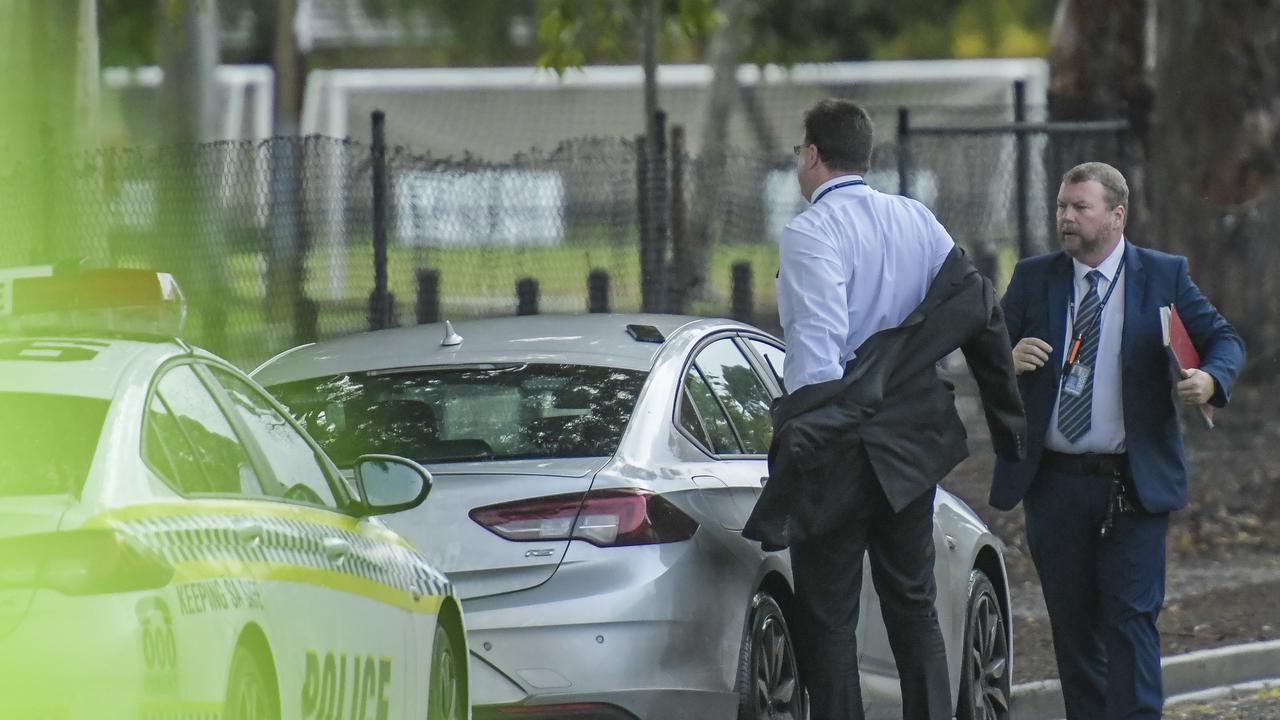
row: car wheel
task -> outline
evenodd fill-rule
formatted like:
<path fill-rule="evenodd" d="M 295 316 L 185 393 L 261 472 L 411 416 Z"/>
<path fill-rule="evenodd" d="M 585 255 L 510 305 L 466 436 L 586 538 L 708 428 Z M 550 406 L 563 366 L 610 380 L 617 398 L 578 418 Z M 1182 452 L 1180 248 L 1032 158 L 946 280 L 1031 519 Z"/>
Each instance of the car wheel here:
<path fill-rule="evenodd" d="M 740 656 L 737 684 L 739 699 L 738 720 L 804 720 L 804 691 L 799 675 L 793 642 L 784 615 L 776 602 L 769 594 L 762 592 L 755 595 L 752 601 L 750 621 Z"/>
<path fill-rule="evenodd" d="M 453 636 L 448 632 L 443 623 L 439 623 L 436 627 L 433 643 L 429 686 L 428 707 L 428 720 L 463 720 L 466 716 L 465 705 L 466 692 L 462 685 L 464 678 L 460 662 L 464 661 L 454 643 Z"/>
<path fill-rule="evenodd" d="M 992 583 L 982 571 L 974 570 L 970 576 L 959 697 L 956 720 L 1007 720 L 1010 716 L 1011 680 L 1008 636 L 998 597 Z"/>
<path fill-rule="evenodd" d="M 243 644 L 238 644 L 233 654 L 226 695 L 224 717 L 228 720 L 276 720 L 280 717 L 273 672 L 262 654 Z"/>

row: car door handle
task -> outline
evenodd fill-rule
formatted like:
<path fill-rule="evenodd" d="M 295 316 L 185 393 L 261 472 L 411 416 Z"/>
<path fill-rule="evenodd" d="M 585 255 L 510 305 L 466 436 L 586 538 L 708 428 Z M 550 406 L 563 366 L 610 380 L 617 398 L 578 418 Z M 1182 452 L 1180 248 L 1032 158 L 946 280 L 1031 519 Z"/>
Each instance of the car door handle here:
<path fill-rule="evenodd" d="M 234 530 L 237 540 L 244 545 L 256 545 L 261 539 L 264 531 L 261 525 L 251 522 L 245 522 L 237 525 Z"/>
<path fill-rule="evenodd" d="M 350 553 L 351 547 L 347 541 L 340 538 L 331 537 L 323 539 L 323 545 L 325 554 L 329 561 L 340 565 L 347 558 Z"/>

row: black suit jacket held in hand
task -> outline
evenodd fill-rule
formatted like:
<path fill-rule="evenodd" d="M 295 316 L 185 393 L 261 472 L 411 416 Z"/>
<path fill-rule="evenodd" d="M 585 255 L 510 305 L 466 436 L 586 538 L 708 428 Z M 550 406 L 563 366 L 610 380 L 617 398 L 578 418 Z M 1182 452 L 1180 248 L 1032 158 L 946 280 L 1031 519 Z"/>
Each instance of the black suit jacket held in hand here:
<path fill-rule="evenodd" d="M 766 550 L 783 549 L 794 543 L 819 537 L 840 526 L 857 497 L 862 473 L 873 473 L 896 512 L 934 485 L 968 455 L 965 429 L 955 408 L 953 386 L 941 376 L 937 363 L 957 348 L 962 351 L 978 384 L 996 453 L 1013 461 L 1022 458 L 1026 448 L 1026 422 L 1014 372 L 1007 329 L 993 287 L 956 246 L 941 267 L 923 300 L 900 325 L 875 334 L 860 347 L 841 379 L 806 386 L 776 401 L 772 410 L 774 434 L 769 453 L 769 479 L 742 533 L 747 538 L 760 541 Z"/>

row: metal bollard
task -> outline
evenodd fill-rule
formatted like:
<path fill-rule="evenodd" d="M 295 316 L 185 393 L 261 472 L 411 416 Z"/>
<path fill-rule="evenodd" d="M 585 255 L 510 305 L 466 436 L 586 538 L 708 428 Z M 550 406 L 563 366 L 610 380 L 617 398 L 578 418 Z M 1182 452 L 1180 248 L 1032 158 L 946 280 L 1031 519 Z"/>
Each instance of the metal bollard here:
<path fill-rule="evenodd" d="M 739 261 L 732 264 L 731 289 L 731 318 L 745 322 L 751 322 L 754 314 L 753 305 L 752 272 L 751 263 L 744 261 Z"/>
<path fill-rule="evenodd" d="M 538 281 L 533 278 L 522 278 L 516 283 L 517 305 L 517 315 L 538 315 L 538 302 L 539 288 Z"/>
<path fill-rule="evenodd" d="M 416 319 L 418 324 L 436 323 L 440 321 L 440 272 L 433 268 L 420 268 L 416 271 L 417 285 L 417 298 L 415 308 Z"/>
<path fill-rule="evenodd" d="M 609 313 L 609 296 L 610 276 L 607 270 L 601 269 L 595 269 L 589 273 L 587 280 L 588 308 L 588 313 Z"/>

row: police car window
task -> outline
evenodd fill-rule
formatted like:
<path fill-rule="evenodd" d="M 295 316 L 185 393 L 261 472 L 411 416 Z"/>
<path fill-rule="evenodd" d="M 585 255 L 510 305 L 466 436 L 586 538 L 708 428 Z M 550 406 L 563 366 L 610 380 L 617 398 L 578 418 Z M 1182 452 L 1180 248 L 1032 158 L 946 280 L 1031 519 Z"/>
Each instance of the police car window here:
<path fill-rule="evenodd" d="M 748 340 L 752 347 L 764 360 L 766 365 L 780 388 L 785 388 L 783 381 L 783 376 L 785 357 L 785 351 L 769 343 L 753 339 Z"/>
<path fill-rule="evenodd" d="M 261 393 L 240 378 L 219 368 L 214 368 L 214 374 L 219 383 L 226 389 L 240 417 L 264 453 L 278 484 L 264 483 L 265 495 L 334 509 L 337 505 L 327 473 L 312 447 L 286 419 L 276 411 Z"/>
<path fill-rule="evenodd" d="M 160 379 L 144 419 L 143 456 L 152 469 L 183 494 L 212 494 L 255 495 L 260 492 L 256 473 L 248 454 L 208 390 L 188 365 L 173 367 Z"/>
<path fill-rule="evenodd" d="M 712 343 L 700 352 L 695 361 L 717 398 L 723 406 L 742 443 L 744 454 L 767 454 L 771 438 L 772 426 L 769 410 L 772 398 L 748 361 L 731 339 L 726 338 Z"/>
<path fill-rule="evenodd" d="M 710 439 L 710 449 L 719 454 L 739 454 L 741 450 L 729 422 L 711 390 L 696 368 L 691 368 L 685 377 L 684 394 L 696 408 L 702 419 L 706 434 Z"/>
<path fill-rule="evenodd" d="M 0 392 L 0 496 L 64 494 L 78 497 L 86 481 L 110 403 L 103 399 L 39 393 Z"/>

